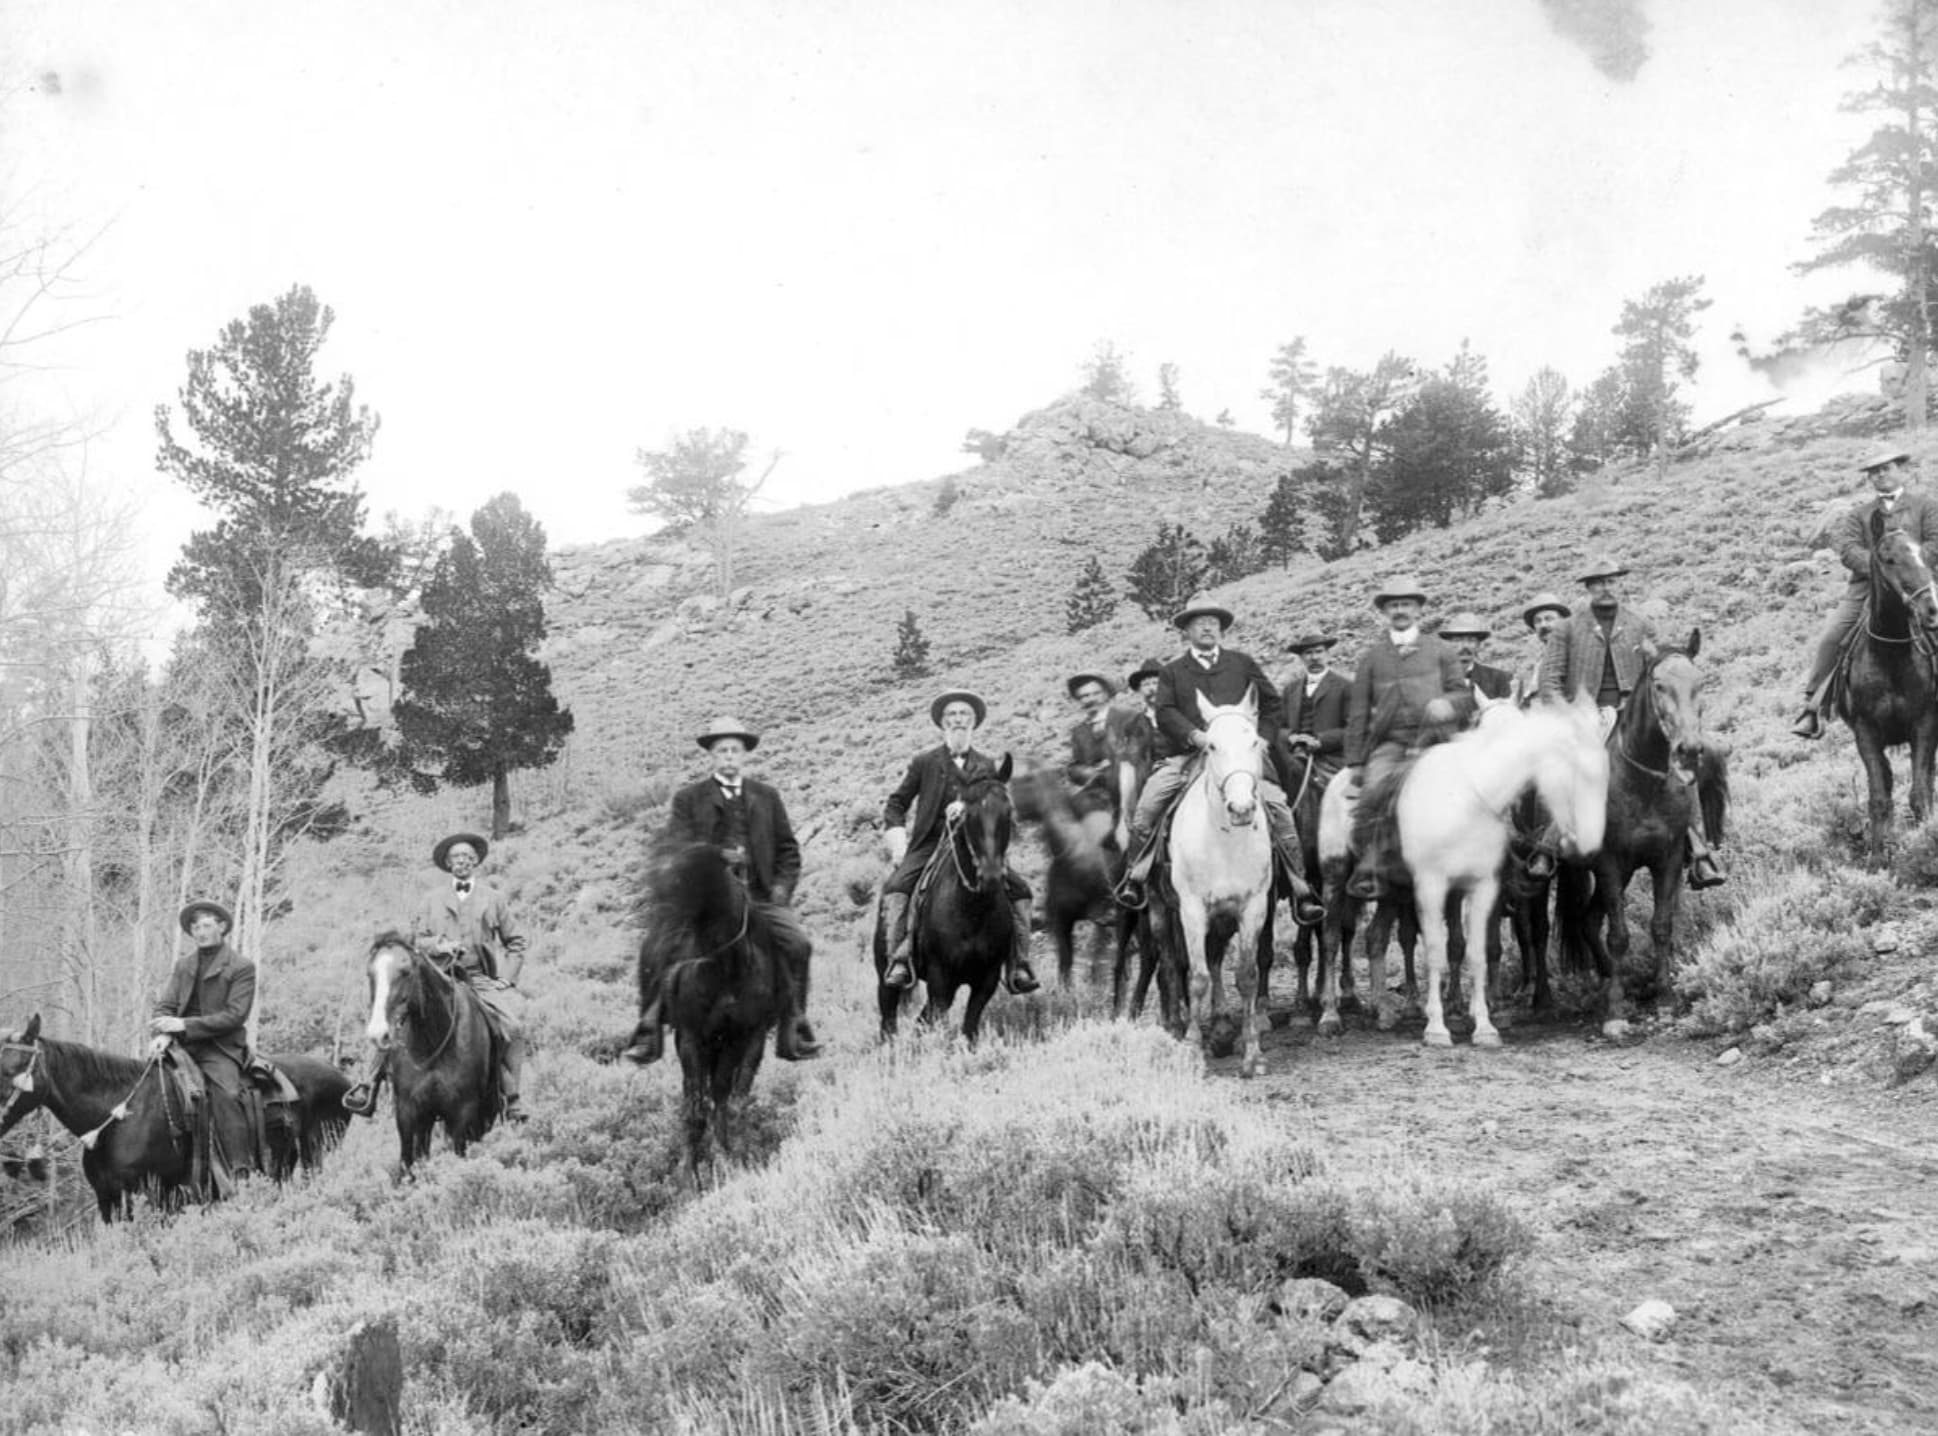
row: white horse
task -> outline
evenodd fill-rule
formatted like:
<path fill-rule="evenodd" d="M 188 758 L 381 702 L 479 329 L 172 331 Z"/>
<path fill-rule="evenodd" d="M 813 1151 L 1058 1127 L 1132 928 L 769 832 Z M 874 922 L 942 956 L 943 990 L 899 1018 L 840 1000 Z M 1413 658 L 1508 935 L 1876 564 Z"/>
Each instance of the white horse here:
<path fill-rule="evenodd" d="M 1400 787 L 1396 808 L 1401 856 L 1408 870 L 1427 955 L 1425 1043 L 1443 1048 L 1452 1044 L 1444 1019 L 1441 990 L 1449 963 L 1445 903 L 1451 891 L 1465 893 L 1466 975 L 1475 1046 L 1500 1046 L 1486 1003 L 1485 930 L 1496 899 L 1510 834 L 1512 806 L 1531 784 L 1547 808 L 1566 856 L 1587 856 L 1598 850 L 1603 840 L 1610 766 L 1595 706 L 1581 698 L 1572 703 L 1542 703 L 1522 713 L 1510 701 L 1488 704 L 1478 727 L 1422 753 Z"/>
<path fill-rule="evenodd" d="M 1240 705 L 1213 705 L 1198 695 L 1206 736 L 1202 768 L 1179 801 L 1172 819 L 1168 850 L 1170 881 L 1176 895 L 1178 928 L 1188 959 L 1189 1007 L 1185 1041 L 1200 1039 L 1200 1022 L 1222 1009 L 1222 971 L 1214 975 L 1208 958 L 1218 931 L 1227 934 L 1222 953 L 1235 956 L 1234 979 L 1240 1001 L 1244 1077 L 1257 1076 L 1263 1067 L 1258 1038 L 1258 940 L 1272 900 L 1272 847 L 1260 790 L 1266 745 L 1258 733 L 1256 700 L 1249 692 Z"/>

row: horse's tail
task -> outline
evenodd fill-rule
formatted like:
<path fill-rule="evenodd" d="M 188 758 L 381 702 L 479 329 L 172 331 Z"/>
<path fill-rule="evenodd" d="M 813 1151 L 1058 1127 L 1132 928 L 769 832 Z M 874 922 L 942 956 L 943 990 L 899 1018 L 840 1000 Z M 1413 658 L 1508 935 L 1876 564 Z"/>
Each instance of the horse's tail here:
<path fill-rule="evenodd" d="M 1697 767 L 1697 794 L 1701 810 L 1704 836 L 1710 844 L 1720 844 L 1724 841 L 1730 794 L 1726 752 L 1704 744 Z"/>
<path fill-rule="evenodd" d="M 1586 941 L 1584 925 L 1587 920 L 1592 874 L 1572 864 L 1557 864 L 1555 883 L 1559 966 L 1563 972 L 1577 974 L 1591 971 L 1594 965 L 1593 957 Z"/>

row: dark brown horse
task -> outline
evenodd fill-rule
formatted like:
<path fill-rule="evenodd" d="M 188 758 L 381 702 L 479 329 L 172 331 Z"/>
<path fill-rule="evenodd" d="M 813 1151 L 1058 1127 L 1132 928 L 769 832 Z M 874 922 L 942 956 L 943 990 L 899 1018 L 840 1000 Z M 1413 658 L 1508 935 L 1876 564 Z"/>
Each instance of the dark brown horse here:
<path fill-rule="evenodd" d="M 195 1190 L 189 1115 L 158 1060 L 133 1059 L 42 1036 L 38 1014 L 23 1029 L 0 1039 L 0 1136 L 40 1107 L 85 1144 L 81 1165 L 105 1222 L 127 1213 L 138 1194 L 167 1209 L 214 1197 L 212 1189 Z M 296 1102 L 276 1111 L 277 1120 L 265 1123 L 267 1175 L 280 1183 L 299 1168 L 312 1169 L 342 1134 L 350 1118 L 340 1102 L 351 1083 L 337 1068 L 318 1058 L 279 1055 L 270 1059 L 296 1089 Z M 231 1165 L 242 1171 L 254 1165 L 230 1152 Z"/>
<path fill-rule="evenodd" d="M 1586 865 L 1593 878 L 1584 913 L 1577 883 L 1563 884 L 1574 896 L 1564 898 L 1564 916 L 1572 923 L 1579 914 L 1579 940 L 1592 960 L 1603 998 L 1603 1031 L 1613 1037 L 1626 1032 L 1622 966 L 1631 942 L 1625 908 L 1627 886 L 1637 870 L 1648 868 L 1653 883 L 1653 911 L 1649 926 L 1653 960 L 1652 997 L 1668 994 L 1674 967 L 1674 923 L 1683 886 L 1690 825 L 1700 817 L 1709 843 L 1723 841 L 1729 782 L 1723 757 L 1705 743 L 1701 696 L 1706 680 L 1695 661 L 1700 649 L 1700 631 L 1692 631 L 1684 650 L 1663 649 L 1647 662 L 1608 736 L 1609 778 L 1605 831 L 1601 849 Z"/>
<path fill-rule="evenodd" d="M 649 987 L 649 969 L 662 975 L 663 1011 L 681 1061 L 687 1174 L 695 1180 L 710 1158 L 709 1134 L 722 1153 L 734 1152 L 734 1105 L 748 1095 L 764 1054 L 767 1036 L 790 1011 L 785 960 L 766 908 L 751 899 L 721 849 L 710 844 L 693 844 L 670 851 L 655 868 L 653 919 L 639 956 L 642 992 Z"/>
<path fill-rule="evenodd" d="M 1832 706 L 1852 730 L 1869 785 L 1867 855 L 1874 866 L 1886 859 L 1893 823 L 1893 779 L 1887 748 L 1910 746 L 1909 804 L 1914 820 L 1922 824 L 1930 812 L 1938 747 L 1938 663 L 1934 659 L 1934 637 L 1938 635 L 1938 589 L 1918 543 L 1874 513 L 1868 613 L 1840 668 L 1833 686 Z"/>
<path fill-rule="evenodd" d="M 400 932 L 388 931 L 375 938 L 367 962 L 371 1006 L 366 1035 L 388 1051 L 401 1161 L 405 1171 L 429 1153 L 434 1131 L 441 1122 L 452 1149 L 460 1156 L 492 1127 L 502 1113 L 498 1046 L 483 1004 L 467 983 L 415 948 Z"/>
<path fill-rule="evenodd" d="M 1017 934 L 1004 881 L 1014 813 L 1007 785 L 1014 767 L 1006 753 L 997 769 L 972 778 L 963 791 L 961 815 L 948 823 L 922 876 L 908 918 L 912 933 L 912 967 L 927 992 L 921 1020 L 928 1024 L 945 1020 L 959 989 L 969 989 L 962 1030 L 967 1040 L 976 1040 L 985 1007 L 996 990 L 1014 942 L 1029 942 L 1029 933 Z M 877 921 L 874 948 L 882 1036 L 893 1037 L 907 990 L 892 988 L 878 981 L 888 965 L 888 935 Z"/>

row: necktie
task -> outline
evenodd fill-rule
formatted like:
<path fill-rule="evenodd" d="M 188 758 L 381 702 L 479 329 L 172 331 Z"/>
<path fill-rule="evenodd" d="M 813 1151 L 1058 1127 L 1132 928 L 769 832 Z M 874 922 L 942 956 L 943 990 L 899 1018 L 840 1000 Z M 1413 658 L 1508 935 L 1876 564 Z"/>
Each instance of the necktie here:
<path fill-rule="evenodd" d="M 470 894 L 472 887 L 471 881 L 467 879 L 457 879 L 454 885 L 457 895 L 461 898 L 466 897 Z"/>
<path fill-rule="evenodd" d="M 1208 669 L 1216 663 L 1218 655 L 1216 653 L 1206 654 L 1194 651 L 1194 656 L 1203 668 Z"/>
<path fill-rule="evenodd" d="M 740 789 L 739 785 L 726 785 L 722 784 L 722 790 L 725 796 L 729 800 L 737 800 L 740 794 Z"/>

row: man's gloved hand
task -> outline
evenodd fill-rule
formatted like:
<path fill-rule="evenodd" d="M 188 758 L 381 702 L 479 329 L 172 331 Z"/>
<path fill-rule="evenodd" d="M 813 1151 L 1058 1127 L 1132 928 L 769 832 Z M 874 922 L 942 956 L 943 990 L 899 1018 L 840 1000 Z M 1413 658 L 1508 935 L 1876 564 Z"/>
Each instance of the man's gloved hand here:
<path fill-rule="evenodd" d="M 150 1041 L 148 1047 L 151 1058 L 158 1058 L 164 1053 L 172 1043 L 172 1038 L 165 1035 L 156 1035 Z"/>
<path fill-rule="evenodd" d="M 1451 723 L 1455 716 L 1455 710 L 1450 700 L 1444 696 L 1436 696 L 1427 703 L 1424 714 L 1428 721 L 1441 724 Z"/>
<path fill-rule="evenodd" d="M 950 801 L 945 810 L 945 816 L 950 822 L 958 821 L 961 817 L 964 810 L 964 802 L 960 799 Z"/>
<path fill-rule="evenodd" d="M 152 1019 L 149 1025 L 152 1034 L 171 1036 L 184 1034 L 186 1025 L 184 1019 L 177 1016 L 159 1016 Z"/>
<path fill-rule="evenodd" d="M 898 826 L 886 829 L 883 834 L 884 847 L 891 863 L 898 865 L 904 860 L 908 846 L 907 828 Z"/>
<path fill-rule="evenodd" d="M 1289 736 L 1288 744 L 1295 750 L 1312 749 L 1316 750 L 1319 746 L 1319 740 L 1314 734 L 1300 733 Z"/>

